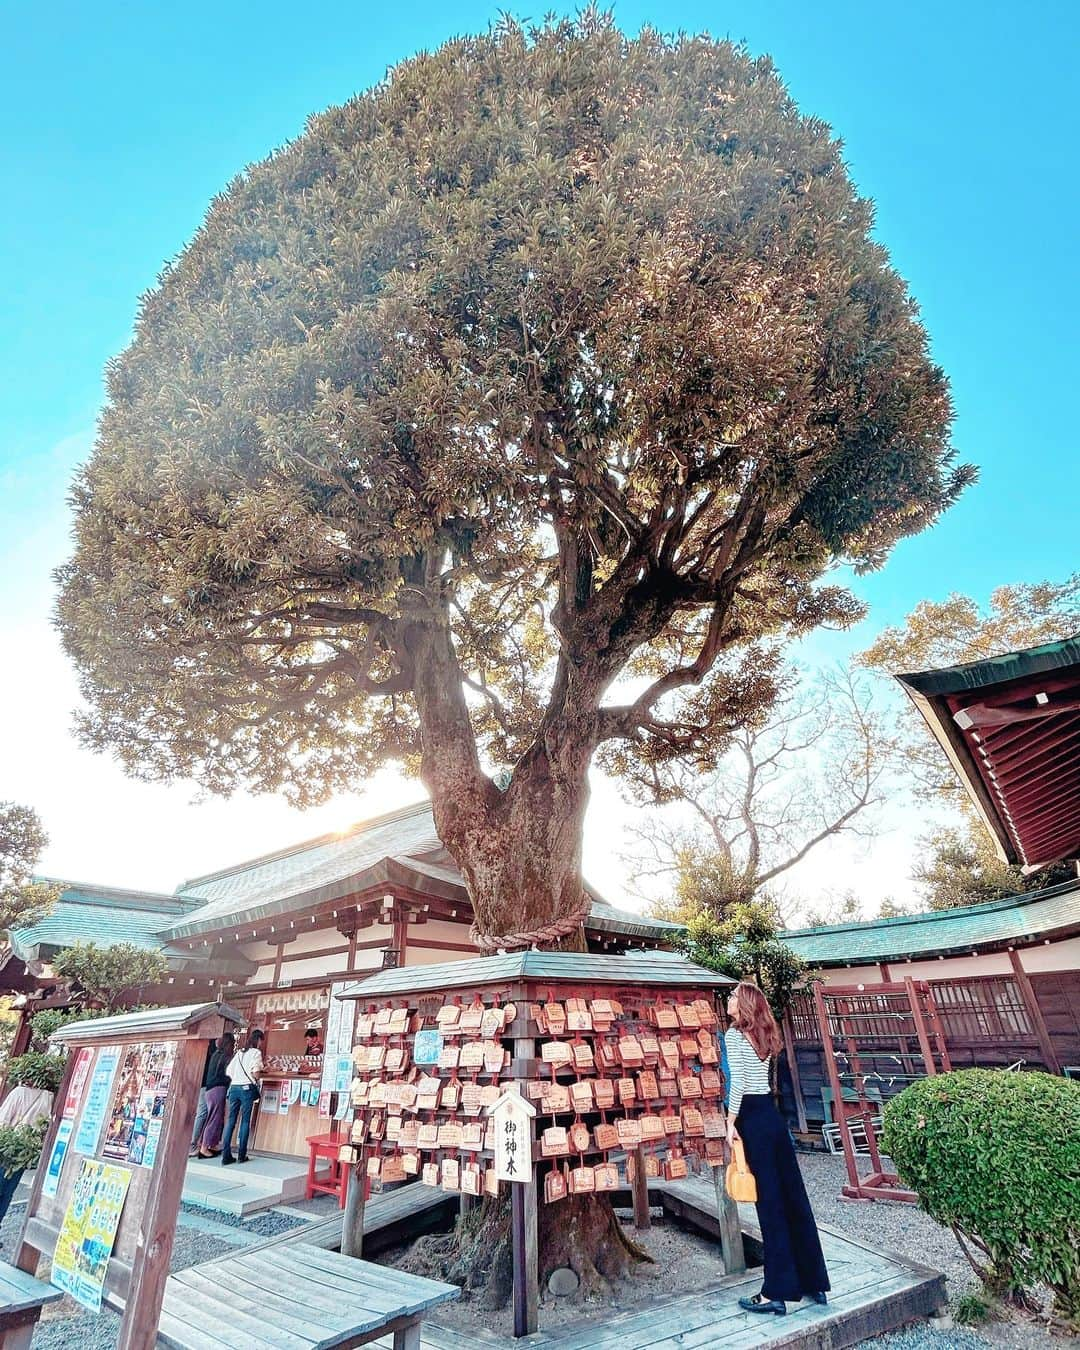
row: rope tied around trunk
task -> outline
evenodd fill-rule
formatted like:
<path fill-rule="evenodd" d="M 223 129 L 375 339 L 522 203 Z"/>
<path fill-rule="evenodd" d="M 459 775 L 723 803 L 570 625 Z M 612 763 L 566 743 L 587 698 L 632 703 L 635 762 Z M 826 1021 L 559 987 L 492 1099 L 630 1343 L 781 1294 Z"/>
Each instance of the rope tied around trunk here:
<path fill-rule="evenodd" d="M 587 904 L 575 914 L 552 922 L 536 929 L 501 935 L 482 933 L 474 922 L 470 928 L 470 939 L 475 946 L 485 951 L 508 950 L 526 948 L 554 942 L 573 934 L 581 927 L 589 912 Z"/>

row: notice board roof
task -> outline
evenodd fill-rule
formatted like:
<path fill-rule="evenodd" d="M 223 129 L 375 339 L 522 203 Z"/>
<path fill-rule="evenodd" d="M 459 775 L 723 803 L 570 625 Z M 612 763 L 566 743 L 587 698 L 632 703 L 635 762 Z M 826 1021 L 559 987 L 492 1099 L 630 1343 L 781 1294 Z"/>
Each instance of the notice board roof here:
<path fill-rule="evenodd" d="M 346 988 L 338 998 L 361 999 L 408 995 L 520 981 L 587 984 L 602 983 L 696 988 L 733 986 L 735 981 L 675 954 L 658 951 L 616 955 L 527 950 L 503 955 L 386 970 Z"/>
<path fill-rule="evenodd" d="M 83 1043 L 108 1043 L 122 1040 L 182 1034 L 193 1029 L 210 1017 L 219 1017 L 239 1025 L 244 1020 L 235 1009 L 222 1003 L 210 1002 L 201 1004 L 151 1009 L 104 1018 L 68 1023 L 51 1037 L 52 1041 L 60 1044 Z"/>

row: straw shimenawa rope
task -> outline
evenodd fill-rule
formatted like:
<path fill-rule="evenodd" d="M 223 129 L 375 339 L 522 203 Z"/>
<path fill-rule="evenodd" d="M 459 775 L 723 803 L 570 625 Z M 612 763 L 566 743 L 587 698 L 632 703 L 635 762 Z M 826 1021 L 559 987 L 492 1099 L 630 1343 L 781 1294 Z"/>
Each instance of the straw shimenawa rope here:
<path fill-rule="evenodd" d="M 557 941 L 574 933 L 581 927 L 590 910 L 585 906 L 576 914 L 557 920 L 536 929 L 501 935 L 486 934 L 479 931 L 474 921 L 470 929 L 470 939 L 480 950 L 491 951 L 527 948 Z"/>

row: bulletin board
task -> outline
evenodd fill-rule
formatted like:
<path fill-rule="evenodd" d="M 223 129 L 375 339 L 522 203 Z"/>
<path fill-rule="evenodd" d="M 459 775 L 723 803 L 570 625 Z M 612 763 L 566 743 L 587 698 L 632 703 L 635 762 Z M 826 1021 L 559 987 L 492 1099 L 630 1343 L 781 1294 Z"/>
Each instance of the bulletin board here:
<path fill-rule="evenodd" d="M 16 1265 L 34 1275 L 42 1254 L 52 1259 L 52 1282 L 93 1311 L 105 1304 L 125 1314 L 119 1350 L 153 1344 L 171 1249 L 208 1042 L 241 1020 L 236 1011 L 217 1003 L 144 1012 L 66 1026 L 53 1040 L 68 1049 L 68 1061 L 29 1202 Z"/>

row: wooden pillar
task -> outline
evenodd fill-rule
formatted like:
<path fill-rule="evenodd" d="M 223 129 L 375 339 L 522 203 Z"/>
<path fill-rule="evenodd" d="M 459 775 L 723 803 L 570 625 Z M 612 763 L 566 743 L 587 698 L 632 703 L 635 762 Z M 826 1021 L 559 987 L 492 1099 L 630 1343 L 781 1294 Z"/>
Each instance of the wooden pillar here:
<path fill-rule="evenodd" d="M 634 1177 L 632 1185 L 634 1218 L 634 1227 L 639 1230 L 649 1229 L 651 1223 L 648 1190 L 648 1180 L 645 1168 L 645 1155 L 643 1146 L 638 1145 L 634 1152 Z"/>
<path fill-rule="evenodd" d="M 367 1188 L 366 1165 L 366 1149 L 360 1149 L 360 1162 L 350 1167 L 345 1207 L 343 1213 L 341 1251 L 343 1255 L 358 1258 L 362 1257 L 364 1224 L 365 1194 Z"/>
<path fill-rule="evenodd" d="M 1023 966 L 1019 952 L 1011 948 L 1009 954 L 1011 965 L 1029 1017 L 1038 1038 L 1043 1059 L 1051 1073 L 1057 1075 L 1061 1074 L 1061 1065 L 1054 1048 L 1052 1040 L 1028 974 Z"/>
<path fill-rule="evenodd" d="M 158 1322 L 166 1283 L 187 1162 L 187 1153 L 206 1056 L 207 1039 L 189 1039 L 179 1041 L 161 1133 L 155 1181 L 140 1220 L 138 1244 L 125 1301 L 126 1305 L 116 1350 L 148 1350 L 156 1344 Z M 220 1022 L 212 1035 L 220 1035 L 224 1024 Z"/>
<path fill-rule="evenodd" d="M 782 1031 L 785 1051 L 795 1100 L 798 1128 L 803 1135 L 809 1131 L 802 1091 L 795 1044 L 789 1011 L 785 1011 L 782 1023 Z"/>
<path fill-rule="evenodd" d="M 513 1283 L 513 1317 L 515 1338 L 532 1334 L 538 1330 L 538 1250 L 536 1173 L 534 1164 L 531 1179 L 525 1183 L 511 1181 L 512 1211 Z"/>
<path fill-rule="evenodd" d="M 739 1274 L 746 1270 L 745 1252 L 738 1205 L 727 1193 L 725 1182 L 725 1167 L 712 1168 L 723 1261 L 726 1274 Z M 725 1156 L 729 1155 L 725 1145 Z"/>

